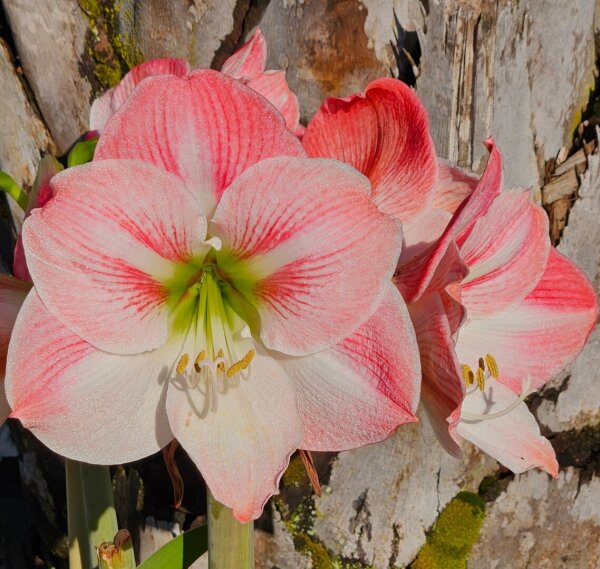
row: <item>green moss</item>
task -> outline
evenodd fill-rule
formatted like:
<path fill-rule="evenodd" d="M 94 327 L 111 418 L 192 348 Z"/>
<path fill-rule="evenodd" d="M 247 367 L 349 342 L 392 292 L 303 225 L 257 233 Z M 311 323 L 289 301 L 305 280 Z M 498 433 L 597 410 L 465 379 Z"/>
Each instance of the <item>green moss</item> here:
<path fill-rule="evenodd" d="M 89 32 L 86 37 L 86 54 L 92 61 L 95 75 L 101 88 L 105 89 L 115 86 L 129 69 L 143 61 L 143 56 L 131 35 L 120 33 L 120 21 L 126 24 L 132 22 L 132 16 L 122 10 L 118 2 L 114 0 L 79 0 L 79 5 L 88 22 Z M 125 26 L 131 29 L 131 25 Z"/>
<path fill-rule="evenodd" d="M 425 545 L 421 550 L 411 569 L 465 569 L 469 552 L 479 536 L 485 515 L 485 505 L 482 499 L 476 494 L 469 492 L 460 492 L 445 508 L 434 525 Z"/>
<path fill-rule="evenodd" d="M 318 514 L 312 497 L 305 497 L 295 509 L 291 510 L 281 495 L 274 497 L 275 505 L 281 515 L 287 530 L 292 537 L 296 550 L 310 558 L 312 562 L 313 569 L 374 569 L 357 561 L 344 559 L 339 556 L 330 553 L 326 547 L 321 543 L 315 535 L 314 526 L 314 521 Z M 283 481 L 283 486 L 294 487 L 298 478 L 298 468 L 295 464 L 291 464 L 292 472 L 288 475 L 292 480 L 290 484 Z M 302 471 L 305 479 L 307 475 Z"/>
<path fill-rule="evenodd" d="M 109 87 L 117 85 L 122 77 L 120 66 L 114 62 L 108 63 L 98 63 L 95 68 L 95 75 L 102 86 Z"/>
<path fill-rule="evenodd" d="M 300 533 L 294 536 L 294 545 L 297 550 L 309 556 L 312 560 L 314 569 L 335 569 L 333 561 L 326 548 L 321 544 L 315 541 L 307 535 L 302 533 Z"/>
<path fill-rule="evenodd" d="M 99 18 L 101 14 L 101 10 L 99 4 L 97 0 L 79 0 L 79 4 L 84 13 L 91 18 L 95 19 Z"/>
<path fill-rule="evenodd" d="M 282 482 L 284 486 L 297 488 L 304 482 L 307 480 L 306 470 L 300 456 L 295 456 L 290 462 L 288 467 L 282 477 Z"/>

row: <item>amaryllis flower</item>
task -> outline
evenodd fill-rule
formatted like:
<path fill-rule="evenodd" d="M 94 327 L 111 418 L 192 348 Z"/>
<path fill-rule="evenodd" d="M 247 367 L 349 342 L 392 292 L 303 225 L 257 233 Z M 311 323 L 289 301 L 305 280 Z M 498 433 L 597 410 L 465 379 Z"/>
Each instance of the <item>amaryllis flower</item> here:
<path fill-rule="evenodd" d="M 542 208 L 533 203 L 530 190 L 501 190 L 501 167 L 499 152 L 489 143 L 491 154 L 486 173 L 473 193 L 457 211 L 441 242 L 451 236 L 458 247 L 460 258 L 468 269 L 468 274 L 458 282 L 447 287 L 447 292 L 465 307 L 466 320 L 457 333 L 455 364 L 461 373 L 445 376 L 445 382 L 424 380 L 423 400 L 439 425 L 447 420 L 447 431 L 441 427 L 438 431 L 448 450 L 457 452 L 460 437 L 471 441 L 515 472 L 537 466 L 556 476 L 558 467 L 552 446 L 540 435 L 538 426 L 523 400 L 528 394 L 539 388 L 573 360 L 582 348 L 597 319 L 596 295 L 587 278 L 574 264 L 551 247 L 548 234 L 548 219 Z M 431 306 L 427 304 L 427 293 L 411 307 L 422 353 L 431 353 L 440 349 L 439 333 L 425 323 L 431 322 Z M 447 397 L 449 392 L 457 393 L 461 378 L 467 385 L 466 399 Z M 455 387 L 451 390 L 446 387 L 451 381 Z"/>
<path fill-rule="evenodd" d="M 21 233 L 20 232 L 14 252 L 13 272 L 15 277 L 8 275 L 0 275 L 0 424 L 4 423 L 10 412 L 10 408 L 6 399 L 4 384 L 7 354 L 9 342 L 18 313 L 31 287 L 31 278 L 28 271 L 23 250 Z M 41 160 L 35 181 L 28 196 L 28 204 L 24 217 L 28 217 L 33 208 L 42 207 L 52 198 L 52 190 L 49 184 L 50 179 L 63 168 L 54 157 L 47 155 Z"/>
<path fill-rule="evenodd" d="M 15 324 L 7 366 L 7 392 L 13 413 L 49 447 L 70 458 L 108 465 L 148 456 L 176 438 L 197 465 L 216 499 L 232 508 L 240 521 L 258 517 L 294 450 L 342 450 L 381 440 L 404 422 L 413 421 L 421 376 L 416 342 L 404 302 L 391 281 L 401 243 L 400 224 L 373 206 L 369 181 L 354 169 L 337 161 L 307 158 L 299 140 L 286 128 L 281 116 L 265 99 L 239 82 L 212 71 L 196 71 L 185 77 L 165 76 L 149 78 L 140 84 L 108 124 L 99 141 L 94 163 L 66 170 L 51 181 L 57 195 L 43 209 L 34 211 L 24 225 L 24 245 L 34 285 Z"/>
<path fill-rule="evenodd" d="M 223 73 L 241 81 L 270 101 L 283 116 L 289 129 L 300 137 L 305 129 L 299 122 L 299 106 L 297 98 L 290 90 L 283 70 L 265 70 L 267 54 L 266 43 L 261 31 L 257 29 L 245 44 L 226 60 L 222 68 Z M 173 75 L 184 78 L 190 71 L 190 66 L 186 60 L 174 58 L 159 58 L 148 61 L 136 66 L 127 73 L 116 87 L 111 88 L 93 102 L 90 112 L 90 129 L 101 132 L 109 119 L 120 107 L 141 81 L 147 77 L 159 75 Z"/>
<path fill-rule="evenodd" d="M 597 318 L 596 295 L 582 272 L 550 246 L 546 214 L 531 201 L 530 192 L 522 190 L 501 191 L 501 156 L 491 141 L 486 142 L 492 154 L 486 172 L 480 181 L 437 159 L 427 129 L 427 115 L 413 91 L 391 79 L 372 82 L 363 95 L 327 100 L 307 127 L 303 142 L 311 156 L 334 157 L 352 164 L 372 180 L 374 201 L 382 210 L 403 220 L 405 244 L 394 280 L 407 301 L 419 343 L 423 376 L 421 399 L 440 441 L 453 454 L 460 455 L 460 437 L 468 439 L 517 473 L 536 465 L 556 476 L 557 463 L 550 443 L 540 435 L 539 427 L 522 400 L 570 363 L 582 348 Z"/>

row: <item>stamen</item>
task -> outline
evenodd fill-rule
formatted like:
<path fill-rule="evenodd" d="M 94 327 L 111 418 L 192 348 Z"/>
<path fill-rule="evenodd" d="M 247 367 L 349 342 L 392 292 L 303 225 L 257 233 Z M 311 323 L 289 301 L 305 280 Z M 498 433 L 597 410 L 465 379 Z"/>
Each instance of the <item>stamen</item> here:
<path fill-rule="evenodd" d="M 463 378 L 464 381 L 467 386 L 473 384 L 474 382 L 475 377 L 473 372 L 471 368 L 468 364 L 463 364 L 462 368 Z"/>
<path fill-rule="evenodd" d="M 252 348 L 242 359 L 232 365 L 227 371 L 227 377 L 233 377 L 237 373 L 241 371 L 246 369 L 250 364 L 256 352 Z"/>
<path fill-rule="evenodd" d="M 495 379 L 499 379 L 499 368 L 496 359 L 492 355 L 488 353 L 485 357 L 485 361 L 488 369 L 491 375 Z"/>
<path fill-rule="evenodd" d="M 189 362 L 189 355 L 185 352 L 181 357 L 176 367 L 176 371 L 178 375 L 182 375 L 184 373 Z"/>
<path fill-rule="evenodd" d="M 487 414 L 474 414 L 466 412 L 461 412 L 461 420 L 470 421 L 484 421 L 499 418 L 511 412 L 534 391 L 529 391 L 531 383 L 531 377 L 527 376 L 522 383 L 522 392 L 520 396 L 504 409 L 495 413 Z"/>
<path fill-rule="evenodd" d="M 196 372 L 200 373 L 201 369 L 201 362 L 205 359 L 206 355 L 206 351 L 202 350 L 197 356 L 194 363 L 194 367 L 196 371 Z"/>
<path fill-rule="evenodd" d="M 480 391 L 484 391 L 485 387 L 485 377 L 484 370 L 480 367 L 477 368 L 476 376 L 477 384 Z"/>
<path fill-rule="evenodd" d="M 483 370 L 485 370 L 485 363 L 483 358 L 481 356 L 478 361 L 478 367 Z"/>

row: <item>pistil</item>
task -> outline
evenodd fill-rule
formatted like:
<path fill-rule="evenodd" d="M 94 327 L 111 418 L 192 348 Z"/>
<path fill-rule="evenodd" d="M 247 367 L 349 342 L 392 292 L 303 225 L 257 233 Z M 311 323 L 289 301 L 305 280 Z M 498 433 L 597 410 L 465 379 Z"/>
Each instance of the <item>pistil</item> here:
<path fill-rule="evenodd" d="M 241 337 L 234 341 L 235 331 L 241 332 L 245 326 L 243 322 L 225 302 L 221 293 L 221 280 L 213 263 L 206 263 L 202 268 L 202 273 L 198 282 L 194 285 L 197 299 L 196 308 L 191 315 L 189 337 L 200 350 L 193 360 L 193 365 L 189 366 L 191 360 L 189 353 L 182 353 L 176 367 L 176 374 L 183 377 L 191 390 L 205 385 L 204 395 L 209 398 L 211 411 L 217 411 L 218 395 L 239 384 L 239 376 L 245 377 L 245 370 L 248 370 L 255 353 L 254 349 L 247 350 L 242 358 L 237 355 L 241 343 L 248 345 L 251 343 L 248 338 Z"/>

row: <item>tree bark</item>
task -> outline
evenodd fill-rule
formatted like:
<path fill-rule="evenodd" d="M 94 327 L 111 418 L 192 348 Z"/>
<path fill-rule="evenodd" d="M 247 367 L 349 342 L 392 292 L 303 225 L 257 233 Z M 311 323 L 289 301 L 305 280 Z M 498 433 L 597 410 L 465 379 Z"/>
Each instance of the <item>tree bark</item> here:
<path fill-rule="evenodd" d="M 414 85 L 427 108 L 438 155 L 480 172 L 486 161 L 482 140 L 493 135 L 504 155 L 505 186 L 532 186 L 550 215 L 552 237 L 558 248 L 580 265 L 597 288 L 600 284 L 600 162 L 595 152 L 596 46 L 598 0 L 541 0 L 193 0 L 0 0 L 0 115 L 4 120 L 0 138 L 0 167 L 28 188 L 43 152 L 62 154 L 87 129 L 90 101 L 141 59 L 163 56 L 187 57 L 193 66 L 217 68 L 257 25 L 264 31 L 269 49 L 267 69 L 286 68 L 291 88 L 298 94 L 305 123 L 326 96 L 344 96 L 361 90 L 374 78 L 390 74 Z M 600 565 L 600 481 L 598 477 L 600 381 L 600 334 L 597 329 L 577 361 L 529 402 L 554 445 L 563 468 L 557 481 L 537 471 L 514 477 L 470 445 L 462 462 L 445 455 L 426 422 L 402 428 L 386 443 L 316 460 L 326 488 L 322 497 L 313 496 L 304 477 L 285 476 L 282 496 L 275 500 L 255 531 L 258 568 L 346 567 L 407 567 L 416 557 L 441 510 L 461 489 L 477 492 L 488 502 L 482 531 L 467 563 L 470 568 L 506 567 L 591 568 Z M 174 509 L 169 479 L 160 456 L 114 472 L 122 522 L 129 526 L 143 555 L 204 514 L 200 478 L 181 452 L 178 459 L 187 485 L 183 508 Z M 21 452 L 18 462 L 27 500 L 24 528 L 33 522 L 36 529 L 0 542 L 0 565 L 16 569 L 33 566 L 37 555 L 42 567 L 63 563 L 64 499 L 54 472 L 57 462 L 13 424 Z M 14 496 L 0 495 L 0 520 L 14 517 Z M 0 461 L 0 478 L 17 476 L 12 458 Z M 4 214 L 3 240 L 15 234 Z M 4 247 L 3 264 L 11 266 Z M 21 221 L 13 208 L 15 226 Z"/>

